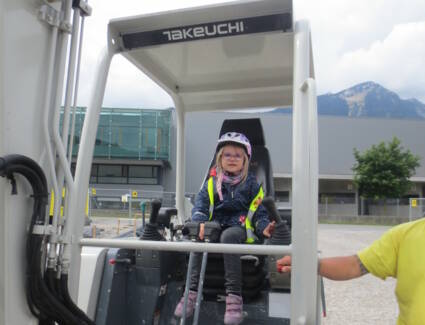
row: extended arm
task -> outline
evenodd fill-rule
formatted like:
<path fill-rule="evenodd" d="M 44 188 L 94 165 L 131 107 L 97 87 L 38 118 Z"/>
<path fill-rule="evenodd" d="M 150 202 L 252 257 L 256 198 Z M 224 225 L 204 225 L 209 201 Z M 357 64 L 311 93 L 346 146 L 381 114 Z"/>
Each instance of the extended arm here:
<path fill-rule="evenodd" d="M 348 280 L 359 277 L 369 272 L 367 270 L 363 265 L 357 255 L 352 256 L 334 257 L 319 259 L 318 273 L 322 276 L 334 280 Z M 277 267 L 279 272 L 287 273 L 291 271 L 291 256 L 285 256 L 277 261 Z"/>
<path fill-rule="evenodd" d="M 334 280 L 348 280 L 352 279 L 357 278 L 367 273 L 367 271 L 356 254 L 351 256 L 324 258 L 319 261 L 319 274 L 324 277 Z"/>

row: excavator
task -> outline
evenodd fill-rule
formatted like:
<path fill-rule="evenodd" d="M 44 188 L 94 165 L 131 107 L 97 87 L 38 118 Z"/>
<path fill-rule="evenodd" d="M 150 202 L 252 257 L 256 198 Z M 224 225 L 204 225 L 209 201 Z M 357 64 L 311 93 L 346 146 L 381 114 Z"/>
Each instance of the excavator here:
<path fill-rule="evenodd" d="M 93 9 L 85 0 L 3 0 L 0 4 L 0 174 L 0 315 L 0 325 L 27 324 L 221 324 L 224 307 L 222 253 L 241 254 L 243 269 L 244 324 L 320 324 L 323 299 L 321 281 L 317 274 L 318 149 L 316 88 L 310 28 L 308 21 L 294 21 L 292 0 L 243 0 L 113 19 L 109 22 L 106 35 L 98 35 L 105 40 L 104 50 L 100 53 L 90 99 L 80 139 L 75 171 L 71 171 L 72 152 L 84 21 L 90 18 Z M 83 238 L 84 216 L 96 135 L 111 59 L 120 54 L 168 93 L 174 103 L 176 118 L 176 204 L 172 207 L 161 206 L 161 201 L 152 201 L 151 217 L 137 237 L 102 239 Z M 198 241 L 189 222 L 190 203 L 185 196 L 185 116 L 192 112 L 207 111 L 256 110 L 267 107 L 293 107 L 291 228 L 274 206 L 273 172 L 260 119 L 226 120 L 217 135 L 232 131 L 246 133 L 253 146 L 253 171 L 266 190 L 264 203 L 270 218 L 278 224 L 273 235 L 267 242 L 235 245 L 214 243 L 214 226 L 208 228 L 205 242 Z M 179 298 L 188 291 L 187 278 L 191 256 L 195 252 L 203 252 L 202 284 L 193 318 L 176 318 L 173 312 Z M 284 255 L 292 255 L 292 275 L 277 273 L 275 260 Z M 63 188 L 67 194 L 62 203 Z M 52 216 L 48 211 L 52 200 Z"/>

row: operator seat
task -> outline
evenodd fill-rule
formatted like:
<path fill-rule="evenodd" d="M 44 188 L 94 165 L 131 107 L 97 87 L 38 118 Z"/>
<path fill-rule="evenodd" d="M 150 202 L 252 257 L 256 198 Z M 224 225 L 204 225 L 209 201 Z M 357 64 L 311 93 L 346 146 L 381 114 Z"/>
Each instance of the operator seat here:
<path fill-rule="evenodd" d="M 251 119 L 228 119 L 223 122 L 219 135 L 220 137 L 227 132 L 236 132 L 243 133 L 250 141 L 252 148 L 252 154 L 249 171 L 256 175 L 258 184 L 262 184 L 265 196 L 270 196 L 274 197 L 274 190 L 272 174 L 272 167 L 268 149 L 266 148 L 261 120 L 257 118 Z M 263 287 L 265 282 L 264 261 L 264 256 L 256 256 L 247 255 L 241 256 L 242 264 L 242 295 L 245 301 L 256 297 Z M 222 254 L 209 254 L 208 259 L 203 291 L 205 299 L 215 300 L 218 296 L 225 295 L 224 280 L 224 267 Z M 208 170 L 215 164 L 215 156 L 214 156 Z M 208 174 L 207 174 L 204 181 L 207 180 Z"/>

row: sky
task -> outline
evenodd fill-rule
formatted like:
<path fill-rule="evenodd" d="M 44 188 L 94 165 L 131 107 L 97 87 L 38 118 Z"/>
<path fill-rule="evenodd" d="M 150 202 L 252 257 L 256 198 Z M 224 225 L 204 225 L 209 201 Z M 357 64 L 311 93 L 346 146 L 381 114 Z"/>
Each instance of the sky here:
<path fill-rule="evenodd" d="M 310 23 L 312 35 L 314 61 L 318 94 L 337 92 L 364 81 L 374 81 L 395 92 L 403 99 L 415 98 L 425 103 L 425 0 L 294 0 L 294 20 L 307 19 Z M 94 72 L 102 50 L 106 45 L 106 27 L 109 20 L 115 18 L 222 2 L 228 2 L 223 0 L 122 0 L 118 1 L 106 0 L 88 0 L 93 10 L 93 14 L 85 19 L 78 105 L 87 106 L 94 81 Z M 118 55 L 114 57 L 109 74 L 103 107 L 164 108 L 174 106 L 169 96 L 123 57 Z"/>

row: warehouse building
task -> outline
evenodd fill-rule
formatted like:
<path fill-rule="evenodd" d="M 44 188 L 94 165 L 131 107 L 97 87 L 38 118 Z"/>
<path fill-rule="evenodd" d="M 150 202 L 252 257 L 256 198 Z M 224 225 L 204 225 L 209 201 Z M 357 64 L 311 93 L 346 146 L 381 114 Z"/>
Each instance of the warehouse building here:
<path fill-rule="evenodd" d="M 123 194 L 136 191 L 138 197 L 163 196 L 166 192 L 171 198 L 175 188 L 175 141 L 176 135 L 174 109 L 160 110 L 106 108 L 102 110 L 95 147 L 90 184 L 98 196 L 108 196 L 121 197 Z M 352 168 L 354 164 L 353 149 L 364 150 L 382 141 L 391 141 L 393 137 L 398 137 L 404 147 L 410 149 L 412 153 L 421 156 L 420 166 L 412 178 L 413 184 L 408 197 L 425 197 L 425 146 L 423 142 L 425 135 L 425 121 L 409 120 L 319 116 L 319 203 L 326 204 L 326 209 L 333 209 L 332 205 L 337 205 L 340 213 L 351 214 L 357 212 L 359 196 L 353 182 Z M 215 146 L 222 123 L 226 119 L 261 118 L 266 142 L 272 161 L 275 192 L 277 201 L 290 204 L 291 200 L 292 142 L 292 114 L 265 112 L 257 113 L 200 112 L 186 114 L 186 176 L 186 192 L 190 195 L 198 191 L 214 153 Z M 78 146 L 85 109 L 80 108 L 77 114 L 74 153 L 78 151 Z"/>

